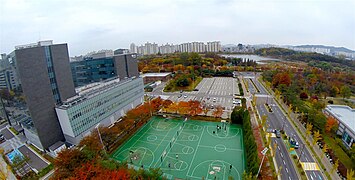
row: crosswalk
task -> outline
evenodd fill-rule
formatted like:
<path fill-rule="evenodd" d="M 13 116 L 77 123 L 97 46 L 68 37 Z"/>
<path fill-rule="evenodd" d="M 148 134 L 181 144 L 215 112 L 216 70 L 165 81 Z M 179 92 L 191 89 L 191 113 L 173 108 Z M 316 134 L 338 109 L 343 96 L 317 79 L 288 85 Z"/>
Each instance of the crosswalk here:
<path fill-rule="evenodd" d="M 302 168 L 303 166 L 304 171 L 311 171 L 320 170 L 318 164 L 314 162 L 301 162 Z"/>

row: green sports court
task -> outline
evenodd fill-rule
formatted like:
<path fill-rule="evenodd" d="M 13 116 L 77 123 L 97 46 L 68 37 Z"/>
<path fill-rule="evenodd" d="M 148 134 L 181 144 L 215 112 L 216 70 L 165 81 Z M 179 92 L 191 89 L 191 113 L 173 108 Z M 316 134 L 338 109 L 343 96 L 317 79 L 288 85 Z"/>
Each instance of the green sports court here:
<path fill-rule="evenodd" d="M 232 125 L 220 122 L 211 122 L 191 120 L 184 121 L 183 119 L 174 119 L 159 117 L 152 117 L 150 121 L 141 128 L 127 141 L 122 145 L 112 154 L 112 158 L 122 162 L 127 161 L 129 165 L 138 168 L 143 167 L 148 170 L 149 167 L 160 168 L 164 172 L 164 176 L 170 179 L 180 178 L 189 179 L 200 179 L 203 177 L 206 179 L 215 179 L 226 180 L 230 175 L 234 179 L 242 179 L 242 174 L 245 168 L 245 159 L 241 126 L 237 125 Z M 222 128 L 217 130 L 217 125 Z"/>

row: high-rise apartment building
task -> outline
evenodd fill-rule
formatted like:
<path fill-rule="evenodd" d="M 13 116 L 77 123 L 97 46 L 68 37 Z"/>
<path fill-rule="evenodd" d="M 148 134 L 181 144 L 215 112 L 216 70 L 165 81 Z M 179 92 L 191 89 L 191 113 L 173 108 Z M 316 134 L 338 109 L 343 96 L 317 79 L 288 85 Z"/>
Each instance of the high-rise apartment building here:
<path fill-rule="evenodd" d="M 46 149 L 50 146 L 59 141 L 64 141 L 64 137 L 58 120 L 55 111 L 55 107 L 75 95 L 74 85 L 70 70 L 68 50 L 67 44 L 53 44 L 52 41 L 42 41 L 37 43 L 15 47 L 16 64 L 25 98 L 34 127 L 31 131 L 25 131 L 26 138 L 41 149 Z M 30 133 L 27 136 L 26 133 Z"/>
<path fill-rule="evenodd" d="M 189 52 L 187 53 L 194 52 L 202 53 L 207 52 L 221 52 L 222 50 L 221 45 L 219 41 L 216 41 L 212 42 L 207 42 L 207 44 L 206 44 L 202 42 L 191 42 L 179 44 L 180 45 L 169 44 L 158 46 L 157 44 L 153 43 L 153 44 L 148 42 L 141 46 L 137 47 L 137 54 L 145 55 L 158 54 L 158 53 L 162 54 L 166 54 L 178 52 Z M 134 43 L 132 43 L 130 47 L 131 51 L 133 51 L 136 47 Z"/>

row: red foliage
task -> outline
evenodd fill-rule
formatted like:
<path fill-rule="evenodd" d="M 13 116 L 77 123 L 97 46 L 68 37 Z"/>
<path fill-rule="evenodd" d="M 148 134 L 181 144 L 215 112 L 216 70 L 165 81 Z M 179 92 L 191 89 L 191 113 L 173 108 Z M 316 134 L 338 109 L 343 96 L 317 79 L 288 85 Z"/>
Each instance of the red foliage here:
<path fill-rule="evenodd" d="M 54 162 L 55 168 L 56 166 L 55 173 L 53 179 L 64 179 L 71 176 L 75 168 L 80 167 L 83 162 L 85 158 L 80 150 L 76 148 L 72 149 L 65 149 L 58 153 L 58 155 Z"/>
<path fill-rule="evenodd" d="M 188 103 L 190 108 L 189 113 L 190 116 L 194 116 L 198 114 L 202 113 L 202 109 L 201 104 L 199 101 L 195 100 L 192 100 L 188 101 Z"/>
<path fill-rule="evenodd" d="M 105 169 L 98 165 L 93 162 L 88 162 L 79 167 L 75 169 L 73 176 L 69 179 L 74 180 L 84 180 L 88 179 L 97 180 L 105 179 L 122 180 L 128 180 L 130 177 L 129 172 L 125 169 L 122 168 L 117 170 L 113 170 Z"/>
<path fill-rule="evenodd" d="M 170 100 L 164 100 L 162 105 L 164 108 L 168 108 L 173 102 Z"/>
<path fill-rule="evenodd" d="M 284 72 L 276 74 L 273 78 L 272 83 L 274 87 L 278 87 L 281 84 L 285 84 L 283 85 L 289 86 L 291 84 L 291 80 L 290 76 L 287 72 Z"/>
<path fill-rule="evenodd" d="M 217 106 L 215 110 L 212 112 L 213 116 L 217 117 L 221 117 L 223 113 L 223 109 L 222 106 Z"/>
<path fill-rule="evenodd" d="M 300 95 L 300 98 L 303 99 L 308 99 L 308 94 L 306 92 L 302 92 Z"/>

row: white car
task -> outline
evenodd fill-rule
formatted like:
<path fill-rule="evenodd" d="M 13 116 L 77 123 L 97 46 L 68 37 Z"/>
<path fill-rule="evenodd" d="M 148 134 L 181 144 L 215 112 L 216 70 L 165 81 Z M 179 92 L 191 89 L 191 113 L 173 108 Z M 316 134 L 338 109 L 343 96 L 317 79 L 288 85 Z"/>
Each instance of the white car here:
<path fill-rule="evenodd" d="M 213 102 L 216 102 L 216 98 L 213 98 Z"/>
<path fill-rule="evenodd" d="M 184 95 L 184 98 L 187 98 L 187 95 Z"/>

